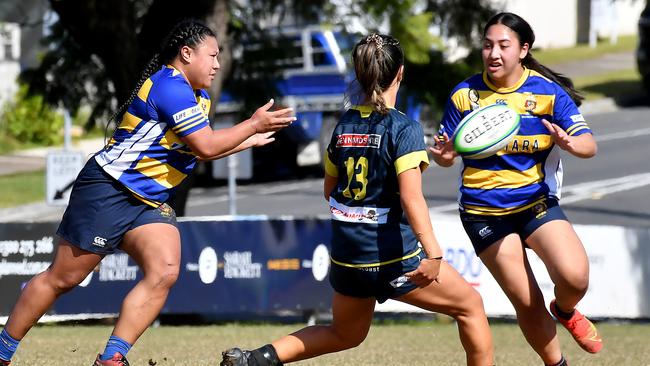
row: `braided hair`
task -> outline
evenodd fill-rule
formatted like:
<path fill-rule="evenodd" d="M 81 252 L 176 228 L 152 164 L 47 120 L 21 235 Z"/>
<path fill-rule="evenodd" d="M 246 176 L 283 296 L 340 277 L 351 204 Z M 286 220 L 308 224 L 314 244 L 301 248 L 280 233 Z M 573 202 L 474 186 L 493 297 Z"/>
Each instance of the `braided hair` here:
<path fill-rule="evenodd" d="M 398 40 L 388 35 L 371 34 L 357 43 L 353 49 L 352 56 L 357 81 L 362 91 L 368 99 L 373 110 L 381 114 L 388 114 L 388 109 L 381 94 L 390 87 L 396 76 L 400 68 L 404 63 L 404 54 Z"/>
<path fill-rule="evenodd" d="M 178 54 L 183 46 L 194 47 L 198 45 L 208 37 L 216 37 L 215 33 L 205 24 L 197 20 L 189 19 L 178 23 L 163 40 L 160 51 L 152 57 L 143 70 L 135 87 L 131 92 L 128 99 L 118 107 L 117 111 L 110 117 L 108 125 L 113 121 L 117 122 L 119 117 L 123 115 L 128 107 L 133 101 L 135 97 L 146 80 L 162 66 L 170 63 Z"/>
<path fill-rule="evenodd" d="M 571 79 L 560 73 L 554 71 L 540 63 L 532 55 L 531 50 L 535 39 L 535 35 L 530 25 L 522 18 L 514 13 L 502 12 L 492 17 L 487 23 L 484 28 L 483 36 L 485 37 L 489 27 L 496 24 L 501 24 L 511 29 L 517 36 L 522 45 L 528 42 L 529 48 L 528 54 L 521 60 L 523 66 L 527 68 L 538 72 L 545 77 L 560 85 L 578 107 L 584 98 L 581 94 L 575 87 Z"/>

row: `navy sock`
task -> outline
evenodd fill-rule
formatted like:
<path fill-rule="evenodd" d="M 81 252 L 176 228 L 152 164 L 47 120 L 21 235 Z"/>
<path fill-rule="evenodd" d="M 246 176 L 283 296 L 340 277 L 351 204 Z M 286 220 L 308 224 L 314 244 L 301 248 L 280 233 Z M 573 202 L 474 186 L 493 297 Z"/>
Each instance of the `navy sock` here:
<path fill-rule="evenodd" d="M 559 362 L 552 365 L 547 365 L 550 366 L 568 366 L 568 364 L 563 355 L 561 359 Z"/>
<path fill-rule="evenodd" d="M 4 328 L 0 334 L 0 359 L 6 361 L 10 361 L 14 354 L 20 342 L 20 341 L 16 340 L 7 333 Z"/>
<path fill-rule="evenodd" d="M 101 360 L 107 360 L 111 359 L 116 352 L 119 352 L 122 356 L 126 356 L 130 349 L 133 346 L 126 341 L 116 336 L 111 335 L 108 341 L 105 349 L 103 353 L 100 357 Z"/>
<path fill-rule="evenodd" d="M 562 311 L 556 304 L 555 306 L 555 310 L 557 314 L 557 315 L 563 319 L 568 320 L 574 315 L 574 310 L 567 312 Z"/>

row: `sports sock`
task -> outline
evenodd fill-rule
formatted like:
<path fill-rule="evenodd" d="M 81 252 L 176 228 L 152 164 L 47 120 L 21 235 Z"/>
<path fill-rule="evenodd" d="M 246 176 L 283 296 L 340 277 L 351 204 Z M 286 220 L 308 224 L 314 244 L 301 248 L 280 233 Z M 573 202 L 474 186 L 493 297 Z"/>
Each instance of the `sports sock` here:
<path fill-rule="evenodd" d="M 562 356 L 561 360 L 557 363 L 550 365 L 546 365 L 549 366 L 568 366 L 568 363 L 566 359 Z"/>
<path fill-rule="evenodd" d="M 283 366 L 283 363 L 280 361 L 274 348 L 271 344 L 267 344 L 267 345 L 251 351 L 252 360 L 249 360 L 249 365 L 251 365 L 250 361 L 254 361 L 253 365 L 260 366 Z"/>
<path fill-rule="evenodd" d="M 20 342 L 12 337 L 7 333 L 4 328 L 0 334 L 0 359 L 6 361 L 10 361 L 14 354 Z"/>
<path fill-rule="evenodd" d="M 102 355 L 100 356 L 100 360 L 107 360 L 111 359 L 116 352 L 119 352 L 122 356 L 126 356 L 130 349 L 133 346 L 126 341 L 114 335 L 111 335 L 108 341 L 104 351 Z"/>
<path fill-rule="evenodd" d="M 555 311 L 558 316 L 566 320 L 571 319 L 571 318 L 574 314 L 574 310 L 569 311 L 571 312 L 566 312 L 562 311 L 555 303 Z"/>

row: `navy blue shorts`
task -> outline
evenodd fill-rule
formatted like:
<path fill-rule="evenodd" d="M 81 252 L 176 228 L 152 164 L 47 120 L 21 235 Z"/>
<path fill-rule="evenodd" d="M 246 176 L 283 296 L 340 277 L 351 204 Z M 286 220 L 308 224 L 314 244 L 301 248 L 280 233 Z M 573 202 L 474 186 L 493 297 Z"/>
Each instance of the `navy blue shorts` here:
<path fill-rule="evenodd" d="M 125 233 L 136 227 L 151 223 L 166 223 L 176 226 L 176 216 L 174 210 L 166 203 L 156 208 L 148 205 L 134 197 L 132 193 L 109 175 L 97 164 L 95 159 L 91 157 L 79 174 L 72 189 L 70 200 L 56 234 L 74 245 L 84 250 L 99 254 L 109 254 L 115 252 L 119 246 Z"/>
<path fill-rule="evenodd" d="M 352 297 L 363 298 L 375 297 L 378 302 L 382 303 L 391 298 L 396 298 L 405 294 L 417 288 L 417 286 L 406 279 L 404 274 L 417 269 L 421 260 L 426 257 L 423 250 L 418 255 L 399 262 L 375 267 L 363 268 L 353 268 L 339 265 L 332 262 L 330 270 L 329 279 L 330 283 L 334 290 L 344 295 Z"/>
<path fill-rule="evenodd" d="M 523 241 L 542 225 L 553 220 L 568 220 L 555 198 L 545 198 L 545 199 L 527 209 L 517 213 L 500 216 L 493 216 L 469 214 L 461 212 L 460 217 L 464 228 L 471 241 L 477 255 L 494 243 L 512 233 L 518 234 Z"/>

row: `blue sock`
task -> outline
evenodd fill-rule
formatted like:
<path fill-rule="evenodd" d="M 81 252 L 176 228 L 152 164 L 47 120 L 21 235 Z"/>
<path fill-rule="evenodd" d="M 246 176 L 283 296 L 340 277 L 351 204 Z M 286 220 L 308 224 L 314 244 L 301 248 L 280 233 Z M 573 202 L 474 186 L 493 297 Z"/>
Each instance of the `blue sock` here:
<path fill-rule="evenodd" d="M 107 343 L 104 353 L 100 356 L 100 360 L 107 360 L 111 359 L 116 352 L 119 352 L 122 356 L 126 356 L 131 348 L 133 346 L 126 341 L 116 336 L 111 335 Z"/>
<path fill-rule="evenodd" d="M 7 333 L 4 328 L 0 334 L 0 359 L 6 361 L 10 361 L 14 354 L 20 342 L 20 341 L 14 339 Z"/>

